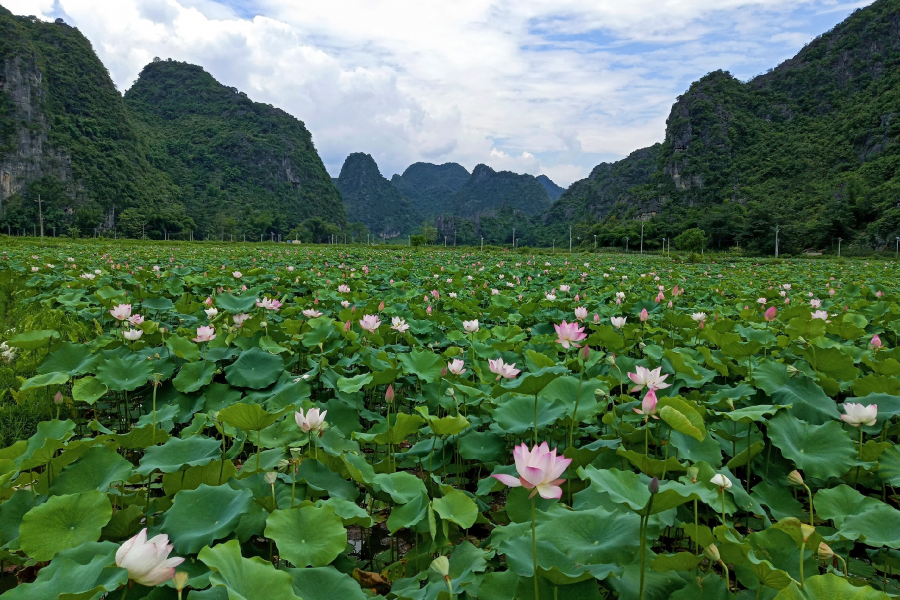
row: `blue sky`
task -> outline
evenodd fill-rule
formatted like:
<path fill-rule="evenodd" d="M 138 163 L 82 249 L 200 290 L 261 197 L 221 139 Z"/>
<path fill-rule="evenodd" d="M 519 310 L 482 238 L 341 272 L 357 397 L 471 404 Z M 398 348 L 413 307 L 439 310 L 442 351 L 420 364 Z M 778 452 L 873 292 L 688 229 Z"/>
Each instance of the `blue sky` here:
<path fill-rule="evenodd" d="M 281 107 L 305 122 L 329 171 L 335 176 L 348 153 L 359 151 L 373 154 L 386 178 L 417 161 L 461 163 L 470 170 L 479 162 L 518 172 L 544 173 L 563 186 L 587 175 L 598 162 L 618 159 L 637 149 L 662 140 L 671 103 L 698 78 L 715 69 L 727 70 L 743 81 L 778 65 L 869 1 L 813 0 L 459 0 L 333 0 L 303 3 L 287 0 L 0 0 L 13 13 L 64 19 L 88 36 L 121 91 L 129 87 L 145 64 L 157 56 L 200 64 L 224 84 L 241 89 L 254 99 Z"/>

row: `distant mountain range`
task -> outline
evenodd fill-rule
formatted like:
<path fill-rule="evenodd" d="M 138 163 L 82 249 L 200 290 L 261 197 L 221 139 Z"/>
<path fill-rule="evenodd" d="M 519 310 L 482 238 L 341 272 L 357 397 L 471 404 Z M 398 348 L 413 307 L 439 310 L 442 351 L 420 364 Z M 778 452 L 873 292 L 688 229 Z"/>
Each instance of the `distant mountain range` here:
<path fill-rule="evenodd" d="M 382 176 L 373 158 L 369 154 L 354 153 L 349 155 L 342 167 L 340 176 L 334 180 L 344 200 L 349 220 L 362 222 L 377 236 L 391 237 L 417 230 L 422 222 L 454 218 L 477 220 L 506 211 L 521 213 L 525 217 L 533 217 L 546 211 L 565 190 L 543 175 L 538 177 L 506 171 L 496 171 L 483 164 L 477 165 L 471 174 L 458 163 L 435 164 L 418 162 L 408 167 L 402 175 L 395 174 L 389 182 Z"/>

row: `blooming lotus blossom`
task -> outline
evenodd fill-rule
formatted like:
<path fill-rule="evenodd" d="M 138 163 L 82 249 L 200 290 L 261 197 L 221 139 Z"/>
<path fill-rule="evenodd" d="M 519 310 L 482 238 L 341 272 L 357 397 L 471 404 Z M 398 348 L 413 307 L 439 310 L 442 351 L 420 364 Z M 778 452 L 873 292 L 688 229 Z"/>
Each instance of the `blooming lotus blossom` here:
<path fill-rule="evenodd" d="M 263 300 L 256 300 L 256 306 L 269 310 L 279 311 L 282 305 L 282 303 L 276 299 L 269 299 L 268 297 L 264 297 Z"/>
<path fill-rule="evenodd" d="M 641 409 L 636 408 L 632 409 L 637 413 L 642 415 L 648 420 L 651 416 L 657 420 L 656 409 L 658 402 L 654 389 L 650 388 L 642 401 Z"/>
<path fill-rule="evenodd" d="M 320 412 L 318 408 L 311 408 L 305 414 L 302 408 L 295 412 L 295 422 L 304 432 L 317 431 L 321 431 L 325 423 L 325 417 L 327 410 Z"/>
<path fill-rule="evenodd" d="M 91 273 L 84 273 L 80 275 L 80 277 L 87 280 L 91 280 L 95 279 L 95 275 Z"/>
<path fill-rule="evenodd" d="M 535 446 L 531 451 L 524 443 L 514 449 L 514 459 L 518 477 L 502 474 L 491 475 L 509 487 L 524 487 L 532 491 L 529 497 L 539 494 L 546 499 L 559 499 L 562 495 L 562 490 L 560 486 L 565 480 L 559 478 L 573 460 L 556 455 L 556 449 L 550 450 L 547 443 L 543 442 L 540 446 Z"/>
<path fill-rule="evenodd" d="M 136 341 L 142 336 L 143 332 L 142 330 L 134 329 L 123 331 L 123 337 L 127 340 L 132 341 Z"/>
<path fill-rule="evenodd" d="M 393 317 L 392 322 L 391 329 L 398 331 L 399 333 L 403 333 L 407 331 L 410 327 L 403 318 L 399 317 Z"/>
<path fill-rule="evenodd" d="M 241 327 L 244 322 L 252 318 L 250 314 L 242 313 L 232 317 L 234 322 L 237 327 Z"/>
<path fill-rule="evenodd" d="M 663 292 L 659 290 L 659 292 L 655 298 L 655 303 L 660 303 L 664 301 L 665 297 Z"/>
<path fill-rule="evenodd" d="M 210 326 L 202 326 L 197 328 L 197 337 L 192 340 L 199 343 L 212 341 L 216 336 L 214 327 Z"/>
<path fill-rule="evenodd" d="M 577 307 L 574 312 L 576 319 L 580 321 L 587 318 L 588 313 L 586 307 Z"/>
<path fill-rule="evenodd" d="M 550 293 L 546 293 L 545 296 L 547 300 L 551 301 L 555 301 L 556 299 L 556 295 Z"/>
<path fill-rule="evenodd" d="M 813 308 L 817 309 L 821 307 L 821 300 L 814 298 L 810 300 L 810 306 Z"/>
<path fill-rule="evenodd" d="M 141 324 L 146 320 L 143 316 L 139 314 L 135 314 L 130 316 L 128 320 L 131 325 L 136 326 Z"/>
<path fill-rule="evenodd" d="M 342 300 L 341 303 L 342 307 L 347 308 L 350 306 L 350 302 L 346 300 Z"/>
<path fill-rule="evenodd" d="M 474 333 L 479 331 L 479 324 L 478 320 L 472 320 L 470 321 L 464 321 L 462 322 L 464 330 L 468 333 Z"/>
<path fill-rule="evenodd" d="M 234 278 L 239 279 L 243 278 L 242 277 L 242 273 L 239 271 L 234 271 L 232 274 Z"/>
<path fill-rule="evenodd" d="M 611 317 L 610 320 L 612 325 L 618 330 L 625 326 L 628 317 Z"/>
<path fill-rule="evenodd" d="M 218 314 L 218 310 L 214 307 L 207 309 L 204 310 L 204 311 L 209 319 L 213 319 Z"/>
<path fill-rule="evenodd" d="M 117 566 L 127 570 L 129 580 L 144 586 L 151 587 L 159 585 L 171 579 L 175 573 L 175 567 L 181 564 L 186 559 L 179 557 L 168 558 L 174 546 L 168 543 L 168 536 L 163 533 L 147 540 L 147 528 L 143 528 L 139 533 L 122 544 L 115 554 L 115 561 Z"/>
<path fill-rule="evenodd" d="M 569 287 L 571 286 L 567 285 L 564 284 L 559 286 L 559 290 L 562 292 L 569 292 L 571 288 Z"/>
<path fill-rule="evenodd" d="M 509 364 L 504 363 L 502 357 L 495 360 L 489 360 L 489 368 L 491 372 L 497 374 L 496 381 L 502 378 L 511 379 L 515 378 L 521 371 L 519 369 L 515 369 L 515 363 Z"/>
<path fill-rule="evenodd" d="M 617 300 L 624 300 L 625 298 L 625 293 L 621 291 L 617 292 L 616 292 L 615 296 Z"/>
<path fill-rule="evenodd" d="M 819 319 L 827 321 L 829 316 L 827 311 L 823 310 L 818 310 L 811 313 L 811 319 Z"/>
<path fill-rule="evenodd" d="M 691 317 L 694 321 L 701 322 L 705 321 L 707 318 L 707 314 L 703 312 L 692 313 Z"/>
<path fill-rule="evenodd" d="M 841 420 L 854 427 L 858 427 L 864 424 L 868 426 L 874 426 L 877 420 L 877 405 L 873 404 L 866 406 L 855 403 L 844 402 L 842 405 L 846 413 L 840 416 Z"/>
<path fill-rule="evenodd" d="M 349 286 L 345 284 L 342 284 L 338 286 L 338 292 L 341 293 L 350 293 L 351 290 L 350 290 Z"/>
<path fill-rule="evenodd" d="M 363 330 L 368 331 L 371 333 L 375 332 L 381 324 L 381 322 L 377 316 L 371 315 L 364 315 L 363 318 L 359 322 L 360 326 Z"/>
<path fill-rule="evenodd" d="M 764 305 L 766 304 L 767 300 L 765 297 L 759 297 L 757 301 L 759 304 Z"/>
<path fill-rule="evenodd" d="M 465 373 L 464 362 L 462 359 L 453 359 L 448 364 L 448 368 L 449 372 L 455 375 L 461 375 Z"/>
<path fill-rule="evenodd" d="M 639 391 L 645 387 L 651 390 L 658 390 L 667 388 L 672 385 L 664 381 L 670 375 L 661 373 L 661 367 L 651 370 L 641 366 L 636 366 L 636 373 L 628 373 L 628 377 L 636 384 L 630 391 L 635 392 Z"/>
<path fill-rule="evenodd" d="M 722 474 L 716 474 L 709 482 L 718 487 L 723 491 L 732 488 L 732 481 Z"/>
<path fill-rule="evenodd" d="M 121 304 L 116 306 L 108 312 L 116 319 L 122 321 L 127 320 L 131 316 L 132 306 L 131 304 Z"/>
<path fill-rule="evenodd" d="M 578 342 L 588 337 L 584 332 L 584 327 L 579 327 L 577 323 L 567 323 L 564 319 L 560 325 L 554 325 L 558 338 L 556 342 L 562 345 L 566 350 L 571 347 L 580 348 Z"/>
<path fill-rule="evenodd" d="M 302 311 L 302 313 L 305 317 L 310 318 L 316 318 L 321 317 L 323 313 L 315 309 L 307 309 Z"/>

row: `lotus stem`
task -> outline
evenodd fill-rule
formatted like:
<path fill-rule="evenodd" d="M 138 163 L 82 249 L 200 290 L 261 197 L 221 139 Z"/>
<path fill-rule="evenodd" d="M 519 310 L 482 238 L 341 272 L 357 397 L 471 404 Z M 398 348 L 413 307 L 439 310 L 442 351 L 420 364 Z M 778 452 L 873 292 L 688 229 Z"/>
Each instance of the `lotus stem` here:
<path fill-rule="evenodd" d="M 806 490 L 808 494 L 809 500 L 810 524 L 810 526 L 814 526 L 814 512 L 813 499 L 813 495 L 809 487 L 804 483 L 803 486 Z"/>
<path fill-rule="evenodd" d="M 533 439 L 533 443 L 536 447 L 537 443 L 538 417 L 538 395 L 539 394 L 535 393 L 534 412 L 534 426 Z"/>
<path fill-rule="evenodd" d="M 579 381 L 578 393 L 577 393 L 575 405 L 572 417 L 572 422 L 570 426 L 569 439 L 569 447 L 573 447 L 573 438 L 574 428 L 577 421 L 577 411 L 580 399 L 582 387 L 584 372 L 584 366 L 582 366 L 581 375 Z"/>
<path fill-rule="evenodd" d="M 724 488 L 720 488 L 721 489 L 722 507 L 722 524 L 727 526 L 725 518 L 725 490 Z"/>
<path fill-rule="evenodd" d="M 834 554 L 841 562 L 843 566 L 843 574 L 846 579 L 849 575 L 846 561 L 838 554 Z"/>
<path fill-rule="evenodd" d="M 799 572 L 800 574 L 800 586 L 803 587 L 804 585 L 804 565 L 805 543 L 800 545 L 800 551 Z"/>
<path fill-rule="evenodd" d="M 729 570 L 727 566 L 724 562 L 724 561 L 721 560 L 719 561 L 724 571 L 725 575 L 726 586 L 726 590 L 727 592 L 730 588 L 730 577 Z"/>
<path fill-rule="evenodd" d="M 533 560 L 534 594 L 535 600 L 539 600 L 538 566 L 536 538 L 536 498 L 532 498 L 531 511 L 532 521 L 532 525 L 531 529 L 532 533 L 532 538 Z"/>

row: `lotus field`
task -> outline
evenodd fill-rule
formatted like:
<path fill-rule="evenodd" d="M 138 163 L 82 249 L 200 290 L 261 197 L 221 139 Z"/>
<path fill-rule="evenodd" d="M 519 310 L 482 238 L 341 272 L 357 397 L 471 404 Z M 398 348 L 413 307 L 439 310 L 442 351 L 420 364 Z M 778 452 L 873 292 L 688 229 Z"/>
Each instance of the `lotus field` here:
<path fill-rule="evenodd" d="M 292 245 L 108 244 L 9 245 L 0 256 L 6 322 L 0 336 L 0 397 L 7 412 L 44 402 L 49 414 L 0 453 L 0 551 L 7 599 L 363 600 L 532 599 L 883 599 L 900 595 L 900 496 L 900 282 L 894 262 L 717 259 L 698 265 L 656 256 L 502 253 Z"/>

